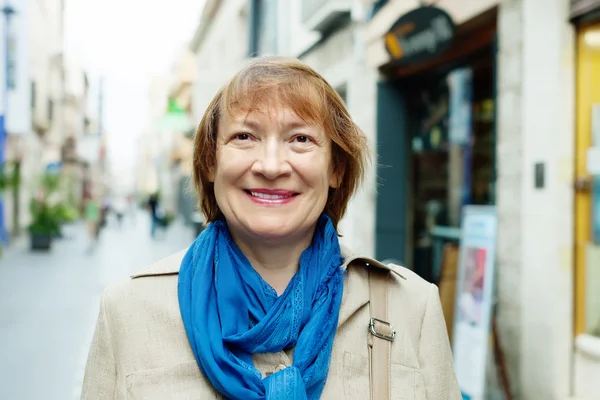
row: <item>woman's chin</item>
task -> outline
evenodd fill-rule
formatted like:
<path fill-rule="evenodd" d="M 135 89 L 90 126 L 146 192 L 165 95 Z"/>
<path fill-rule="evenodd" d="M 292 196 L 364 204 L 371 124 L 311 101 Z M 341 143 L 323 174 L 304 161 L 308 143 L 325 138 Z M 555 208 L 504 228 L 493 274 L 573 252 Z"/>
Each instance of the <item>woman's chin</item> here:
<path fill-rule="evenodd" d="M 259 238 L 266 240 L 284 240 L 289 237 L 293 236 L 297 229 L 294 229 L 288 225 L 284 224 L 270 223 L 265 223 L 264 221 L 262 222 L 250 225 L 248 228 L 250 235 L 254 237 Z"/>
<path fill-rule="evenodd" d="M 247 235 L 261 241 L 273 243 L 279 241 L 286 242 L 295 238 L 299 240 L 304 236 L 303 232 L 308 232 L 313 230 L 307 225 L 306 220 L 295 221 L 291 218 L 270 217 L 263 216 L 245 221 L 244 225 L 244 229 L 247 233 Z"/>

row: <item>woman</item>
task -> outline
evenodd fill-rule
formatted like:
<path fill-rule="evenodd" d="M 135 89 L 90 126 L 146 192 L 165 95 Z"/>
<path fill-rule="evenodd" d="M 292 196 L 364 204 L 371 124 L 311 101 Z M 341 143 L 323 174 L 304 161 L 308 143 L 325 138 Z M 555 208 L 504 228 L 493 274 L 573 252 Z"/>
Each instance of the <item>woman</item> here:
<path fill-rule="evenodd" d="M 194 147 L 194 179 L 206 219 L 210 223 L 189 249 L 161 261 L 103 292 L 99 318 L 89 357 L 83 391 L 83 399 L 368 399 L 398 398 L 439 400 L 460 399 L 437 289 L 406 269 L 382 264 L 371 258 L 353 255 L 338 244 L 337 225 L 362 177 L 367 156 L 365 136 L 351 119 L 339 96 L 315 71 L 295 60 L 265 58 L 250 63 L 219 91 L 208 107 L 196 133 Z"/>

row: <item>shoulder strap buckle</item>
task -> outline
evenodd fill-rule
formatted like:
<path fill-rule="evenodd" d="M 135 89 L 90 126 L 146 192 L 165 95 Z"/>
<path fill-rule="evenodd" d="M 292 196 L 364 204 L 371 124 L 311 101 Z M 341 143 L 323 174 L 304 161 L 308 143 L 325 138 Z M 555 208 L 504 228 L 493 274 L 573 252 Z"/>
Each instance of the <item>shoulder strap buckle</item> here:
<path fill-rule="evenodd" d="M 394 341 L 396 333 L 391 324 L 385 321 L 388 319 L 388 287 L 389 271 L 384 272 L 369 268 L 368 270 L 369 280 L 370 302 L 370 312 L 371 316 L 369 324 L 369 330 L 372 335 L 379 339 L 369 340 L 370 352 L 370 385 L 371 399 L 384 400 L 391 400 L 391 365 L 392 343 Z"/>
<path fill-rule="evenodd" d="M 391 342 L 395 340 L 396 331 L 390 323 L 376 318 L 371 317 L 369 324 L 369 330 L 371 334 L 378 338 L 386 340 Z M 377 329 L 376 325 L 379 325 L 380 330 Z"/>

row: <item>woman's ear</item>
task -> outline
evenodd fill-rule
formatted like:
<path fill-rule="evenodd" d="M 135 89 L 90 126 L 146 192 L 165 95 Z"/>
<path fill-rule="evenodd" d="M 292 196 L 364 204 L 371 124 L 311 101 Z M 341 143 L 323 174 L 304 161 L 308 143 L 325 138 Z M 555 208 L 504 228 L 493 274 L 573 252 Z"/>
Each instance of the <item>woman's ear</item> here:
<path fill-rule="evenodd" d="M 329 184 L 330 187 L 335 189 L 339 187 L 341 184 L 343 176 L 343 171 L 337 171 L 337 168 L 333 167 L 330 175 Z"/>

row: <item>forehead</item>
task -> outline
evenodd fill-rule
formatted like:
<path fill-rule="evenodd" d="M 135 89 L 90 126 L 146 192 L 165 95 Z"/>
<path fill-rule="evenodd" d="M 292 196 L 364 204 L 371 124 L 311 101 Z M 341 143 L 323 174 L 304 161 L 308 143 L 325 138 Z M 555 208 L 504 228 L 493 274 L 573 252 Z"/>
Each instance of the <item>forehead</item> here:
<path fill-rule="evenodd" d="M 311 126 L 319 125 L 315 118 L 302 118 L 293 108 L 288 105 L 279 104 L 275 103 L 268 106 L 248 110 L 244 109 L 233 110 L 229 113 L 223 115 L 222 121 L 227 124 L 247 126 L 251 128 L 260 128 L 260 126 L 267 124 L 274 125 L 278 125 L 283 128 Z"/>
<path fill-rule="evenodd" d="M 274 81 L 270 79 L 240 79 L 232 81 L 224 92 L 221 105 L 221 116 L 231 121 L 241 118 L 248 120 L 250 117 L 259 115 L 280 118 L 298 119 L 307 123 L 324 126 L 326 118 L 326 110 L 327 96 L 323 88 L 310 79 L 286 79 Z"/>

